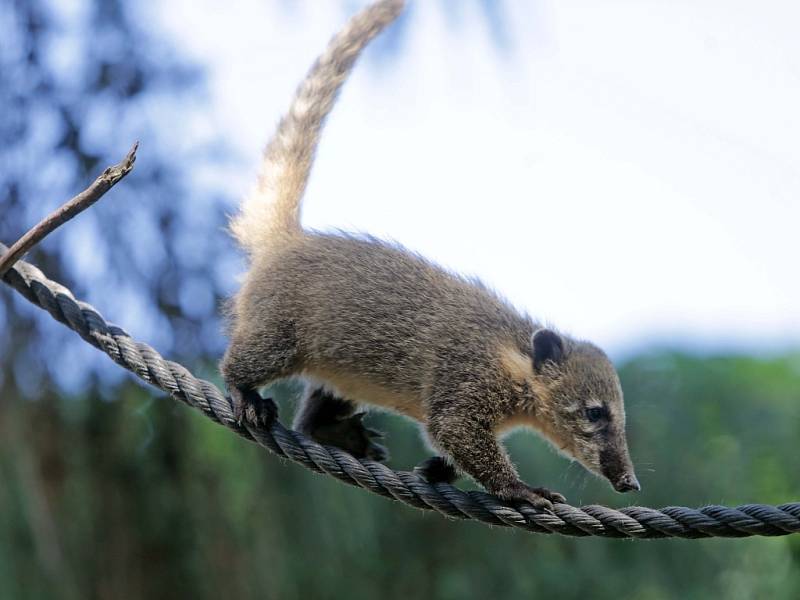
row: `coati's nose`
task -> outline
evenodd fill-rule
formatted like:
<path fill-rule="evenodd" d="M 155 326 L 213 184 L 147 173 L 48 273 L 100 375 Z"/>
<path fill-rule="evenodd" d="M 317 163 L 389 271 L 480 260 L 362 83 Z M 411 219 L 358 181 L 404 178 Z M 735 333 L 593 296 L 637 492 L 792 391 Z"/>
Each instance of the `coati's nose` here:
<path fill-rule="evenodd" d="M 630 491 L 640 491 L 641 487 L 636 477 L 633 473 L 627 473 L 620 477 L 614 484 L 614 489 L 618 492 L 622 493 Z"/>

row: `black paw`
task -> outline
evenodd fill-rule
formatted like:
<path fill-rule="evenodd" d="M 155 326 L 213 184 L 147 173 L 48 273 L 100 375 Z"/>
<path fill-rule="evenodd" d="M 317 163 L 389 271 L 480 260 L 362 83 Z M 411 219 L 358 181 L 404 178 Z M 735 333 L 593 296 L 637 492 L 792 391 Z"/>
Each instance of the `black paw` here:
<path fill-rule="evenodd" d="M 531 487 L 521 482 L 518 482 L 494 492 L 497 496 L 505 500 L 515 503 L 528 503 L 537 509 L 549 512 L 553 512 L 553 504 L 566 503 L 566 498 L 559 493 L 540 487 Z"/>
<path fill-rule="evenodd" d="M 439 456 L 435 456 L 427 459 L 414 468 L 414 472 L 431 484 L 438 483 L 453 483 L 459 476 L 458 472 L 455 467 L 448 462 L 445 458 Z"/>
<path fill-rule="evenodd" d="M 241 425 L 248 423 L 254 427 L 261 429 L 267 428 L 277 417 L 277 407 L 274 401 L 270 398 L 265 399 L 261 397 L 259 393 L 254 390 L 246 390 L 234 387 L 230 389 L 230 396 L 232 401 L 235 419 Z"/>
<path fill-rule="evenodd" d="M 374 440 L 384 437 L 381 432 L 367 427 L 363 424 L 363 418 L 366 413 L 360 412 L 353 415 L 333 421 L 320 424 L 314 428 L 312 436 L 315 440 L 323 444 L 336 446 L 348 452 L 357 458 L 366 458 L 374 461 L 383 462 L 387 460 L 389 456 L 388 449 Z"/>

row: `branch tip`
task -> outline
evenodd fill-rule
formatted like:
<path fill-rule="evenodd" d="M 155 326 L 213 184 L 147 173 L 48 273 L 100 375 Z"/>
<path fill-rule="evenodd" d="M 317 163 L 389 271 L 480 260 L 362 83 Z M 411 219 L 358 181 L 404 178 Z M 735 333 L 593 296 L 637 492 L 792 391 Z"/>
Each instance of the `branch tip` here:
<path fill-rule="evenodd" d="M 40 222 L 14 243 L 8 251 L 0 257 L 0 279 L 27 252 L 51 232 L 94 204 L 109 190 L 132 170 L 136 159 L 139 144 L 137 140 L 121 162 L 105 169 L 99 177 L 85 190 L 74 197 Z"/>

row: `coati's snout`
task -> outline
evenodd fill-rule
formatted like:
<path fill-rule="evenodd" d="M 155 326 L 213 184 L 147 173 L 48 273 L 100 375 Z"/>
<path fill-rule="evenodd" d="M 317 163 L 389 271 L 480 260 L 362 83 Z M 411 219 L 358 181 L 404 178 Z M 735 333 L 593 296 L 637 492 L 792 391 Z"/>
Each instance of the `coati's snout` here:
<path fill-rule="evenodd" d="M 581 462 L 587 469 L 606 478 L 617 492 L 637 491 L 641 489 L 630 458 L 625 431 L 625 413 L 622 391 L 616 371 L 603 351 L 588 342 L 569 342 L 552 330 L 540 329 L 532 336 L 531 347 L 535 373 L 547 397 L 543 403 L 547 410 L 542 410 L 538 419 L 543 432 L 558 449 Z"/>
<path fill-rule="evenodd" d="M 606 477 L 617 492 L 640 491 L 641 487 L 636 476 L 630 459 L 624 435 L 624 431 L 618 439 L 607 444 L 600 450 L 599 457 L 600 471 L 602 475 Z"/>
<path fill-rule="evenodd" d="M 624 475 L 613 484 L 614 489 L 619 492 L 622 493 L 629 491 L 640 491 L 641 487 L 634 473 L 630 473 Z"/>

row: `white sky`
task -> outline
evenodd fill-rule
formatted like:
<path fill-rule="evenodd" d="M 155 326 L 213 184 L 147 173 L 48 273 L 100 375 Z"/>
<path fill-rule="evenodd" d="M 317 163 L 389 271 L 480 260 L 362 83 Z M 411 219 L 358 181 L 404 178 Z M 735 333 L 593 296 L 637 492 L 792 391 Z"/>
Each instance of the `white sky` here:
<path fill-rule="evenodd" d="M 520 307 L 570 333 L 595 341 L 618 356 L 653 342 L 687 347 L 771 351 L 800 342 L 800 280 L 798 273 L 800 210 L 800 3 L 793 0 L 748 1 L 578 0 L 570 2 L 506 0 L 508 48 L 497 48 L 478 3 L 461 0 L 456 23 L 446 17 L 456 0 L 409 0 L 413 6 L 398 54 L 380 62 L 367 51 L 329 120 L 303 210 L 306 226 L 364 231 L 395 240 L 457 271 L 480 276 Z M 157 6 L 158 18 L 190 55 L 209 68 L 213 112 L 198 129 L 220 128 L 244 160 L 242 169 L 224 173 L 233 192 L 242 196 L 254 180 L 260 151 L 309 65 L 347 16 L 341 1 L 299 0 L 293 3 L 259 0 L 173 0 Z"/>

